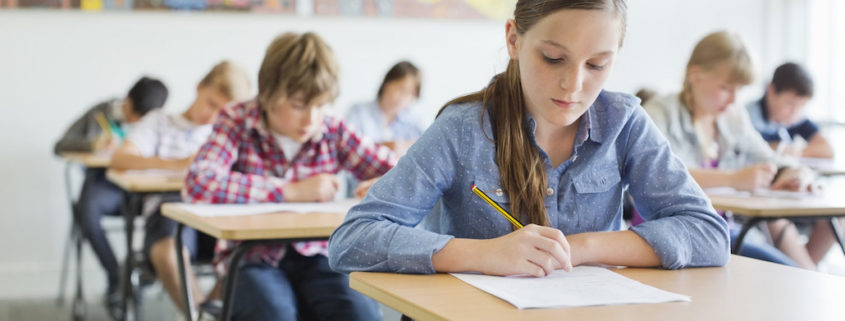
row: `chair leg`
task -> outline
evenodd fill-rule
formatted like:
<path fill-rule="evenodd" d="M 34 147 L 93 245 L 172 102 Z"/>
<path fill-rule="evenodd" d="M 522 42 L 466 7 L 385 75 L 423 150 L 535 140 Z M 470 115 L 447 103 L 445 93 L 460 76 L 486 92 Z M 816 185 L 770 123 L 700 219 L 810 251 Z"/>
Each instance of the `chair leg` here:
<path fill-rule="evenodd" d="M 73 247 L 78 233 L 77 229 L 77 225 L 73 223 L 70 228 L 68 234 L 67 240 L 64 249 L 62 257 L 62 261 L 60 270 L 60 274 L 59 287 L 58 294 L 56 300 L 56 304 L 59 306 L 63 306 L 65 298 L 66 285 L 67 281 L 67 275 L 69 271 L 69 262 L 70 252 L 75 250 Z"/>
<path fill-rule="evenodd" d="M 78 214 L 71 186 L 71 173 L 73 166 L 70 162 L 66 162 L 64 168 L 64 180 L 66 196 L 70 206 L 71 220 L 71 226 L 68 233 L 68 236 L 63 255 L 60 272 L 59 290 L 57 297 L 57 306 L 63 306 L 67 280 L 67 276 L 69 269 L 69 256 L 71 251 L 72 251 L 77 237 L 81 237 L 81 231 L 77 219 Z M 81 253 L 75 253 L 78 255 Z"/>
<path fill-rule="evenodd" d="M 82 244 L 84 240 L 81 231 L 77 230 L 75 241 L 76 253 L 76 289 L 72 305 L 72 310 L 73 320 L 85 320 L 86 316 L 86 306 L 83 292 L 82 271 Z"/>

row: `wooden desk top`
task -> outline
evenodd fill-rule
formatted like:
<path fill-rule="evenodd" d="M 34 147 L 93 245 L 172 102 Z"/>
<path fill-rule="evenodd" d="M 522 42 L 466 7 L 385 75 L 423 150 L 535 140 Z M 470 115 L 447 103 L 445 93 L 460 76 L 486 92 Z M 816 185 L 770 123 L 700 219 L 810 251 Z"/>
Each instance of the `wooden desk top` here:
<path fill-rule="evenodd" d="M 698 320 L 841 320 L 845 314 L 845 278 L 823 274 L 732 255 L 730 262 L 726 267 L 689 269 L 671 271 L 656 269 L 620 269 L 615 271 L 627 277 L 658 288 L 691 296 L 692 302 L 680 302 L 572 308 L 519 310 L 503 300 L 471 286 L 447 274 L 423 275 L 353 272 L 350 278 L 350 287 L 384 304 L 419 321 L 529 320 L 533 321 L 552 320 L 675 320 L 693 321 Z"/>
<path fill-rule="evenodd" d="M 280 239 L 307 238 L 328 238 L 331 234 L 343 221 L 346 213 L 309 213 L 305 214 L 291 213 L 262 214 L 245 216 L 203 217 L 195 215 L 187 211 L 176 203 L 166 203 L 161 206 L 163 215 L 219 239 L 239 240 Z"/>
<path fill-rule="evenodd" d="M 176 192 L 180 191 L 184 183 L 185 177 L 185 173 L 181 172 L 157 171 L 124 171 L 108 170 L 106 174 L 107 179 L 126 191 L 136 193 Z"/>
<path fill-rule="evenodd" d="M 737 215 L 756 217 L 777 217 L 845 216 L 845 179 L 828 179 L 822 191 L 815 195 L 803 198 L 779 198 L 756 196 L 746 196 L 708 195 L 715 209 L 730 211 Z"/>
<path fill-rule="evenodd" d="M 62 153 L 61 152 L 60 157 L 69 161 L 79 163 L 89 168 L 105 168 L 109 166 L 111 158 L 111 156 L 106 154 L 92 153 L 70 152 Z"/>
<path fill-rule="evenodd" d="M 780 217 L 787 216 L 792 217 L 809 216 L 845 216 L 845 197 L 832 193 L 823 196 L 800 199 L 774 198 L 768 198 L 755 196 L 749 197 L 741 197 L 720 195 L 716 196 L 709 196 L 713 206 L 719 210 L 731 211 L 735 214 L 746 216 L 761 217 Z"/>

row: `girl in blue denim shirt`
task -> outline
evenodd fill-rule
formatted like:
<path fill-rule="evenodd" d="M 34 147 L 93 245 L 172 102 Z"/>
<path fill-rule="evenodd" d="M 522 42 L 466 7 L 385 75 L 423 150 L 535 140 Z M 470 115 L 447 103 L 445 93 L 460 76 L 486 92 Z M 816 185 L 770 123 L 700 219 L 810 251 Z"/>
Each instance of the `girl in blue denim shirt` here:
<path fill-rule="evenodd" d="M 447 103 L 434 123 L 392 170 L 372 187 L 362 203 L 351 209 L 344 223 L 331 235 L 329 253 L 330 264 L 338 271 L 380 271 L 415 273 L 473 271 L 494 275 L 528 274 L 538 276 L 584 264 L 676 267 L 725 265 L 729 255 L 726 222 L 716 214 L 702 190 L 695 183 L 633 96 L 601 90 L 610 74 L 625 34 L 626 5 L 624 0 L 570 1 L 517 1 L 514 17 L 505 27 L 506 43 L 510 60 L 507 69 L 481 91 Z M 622 196 L 628 188 L 647 223 L 622 231 Z M 515 230 L 509 222 L 470 190 L 474 184 L 516 217 L 526 227 Z M 414 228 L 432 209 L 440 212 L 436 232 Z"/>

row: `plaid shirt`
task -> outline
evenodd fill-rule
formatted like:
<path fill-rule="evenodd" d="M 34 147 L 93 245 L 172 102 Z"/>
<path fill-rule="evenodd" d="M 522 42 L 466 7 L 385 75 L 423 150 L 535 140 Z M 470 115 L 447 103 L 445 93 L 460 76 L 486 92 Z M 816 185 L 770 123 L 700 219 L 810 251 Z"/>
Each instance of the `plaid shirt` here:
<path fill-rule="evenodd" d="M 284 185 L 322 173 L 336 174 L 342 169 L 351 172 L 357 179 L 364 180 L 382 176 L 396 164 L 397 159 L 390 150 L 358 135 L 347 128 L 344 123 L 331 117 L 325 118 L 317 135 L 303 144 L 292 160 L 287 159 L 266 125 L 257 101 L 253 100 L 235 105 L 222 111 L 218 117 L 208 141 L 202 146 L 189 170 L 182 193 L 183 199 L 191 203 L 244 203 L 285 202 Z M 286 244 L 255 246 L 246 256 L 246 262 L 264 262 L 276 266 L 285 253 Z M 292 245 L 301 255 L 310 256 L 319 254 L 327 255 L 327 241 L 296 242 Z M 219 240 L 214 261 L 220 268 L 236 246 L 238 242 Z"/>

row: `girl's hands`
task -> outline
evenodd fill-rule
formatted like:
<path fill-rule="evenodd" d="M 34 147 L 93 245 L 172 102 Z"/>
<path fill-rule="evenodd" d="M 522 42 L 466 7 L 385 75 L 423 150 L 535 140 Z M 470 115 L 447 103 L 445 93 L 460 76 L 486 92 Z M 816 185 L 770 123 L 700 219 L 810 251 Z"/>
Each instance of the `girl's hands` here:
<path fill-rule="evenodd" d="M 476 267 L 472 270 L 491 275 L 510 275 L 525 274 L 537 277 L 543 277 L 559 269 L 571 271 L 573 264 L 571 258 L 571 251 L 569 243 L 561 230 L 532 224 L 508 234 L 497 238 L 479 241 L 478 248 L 474 251 L 478 256 L 469 259 L 473 260 Z"/>

